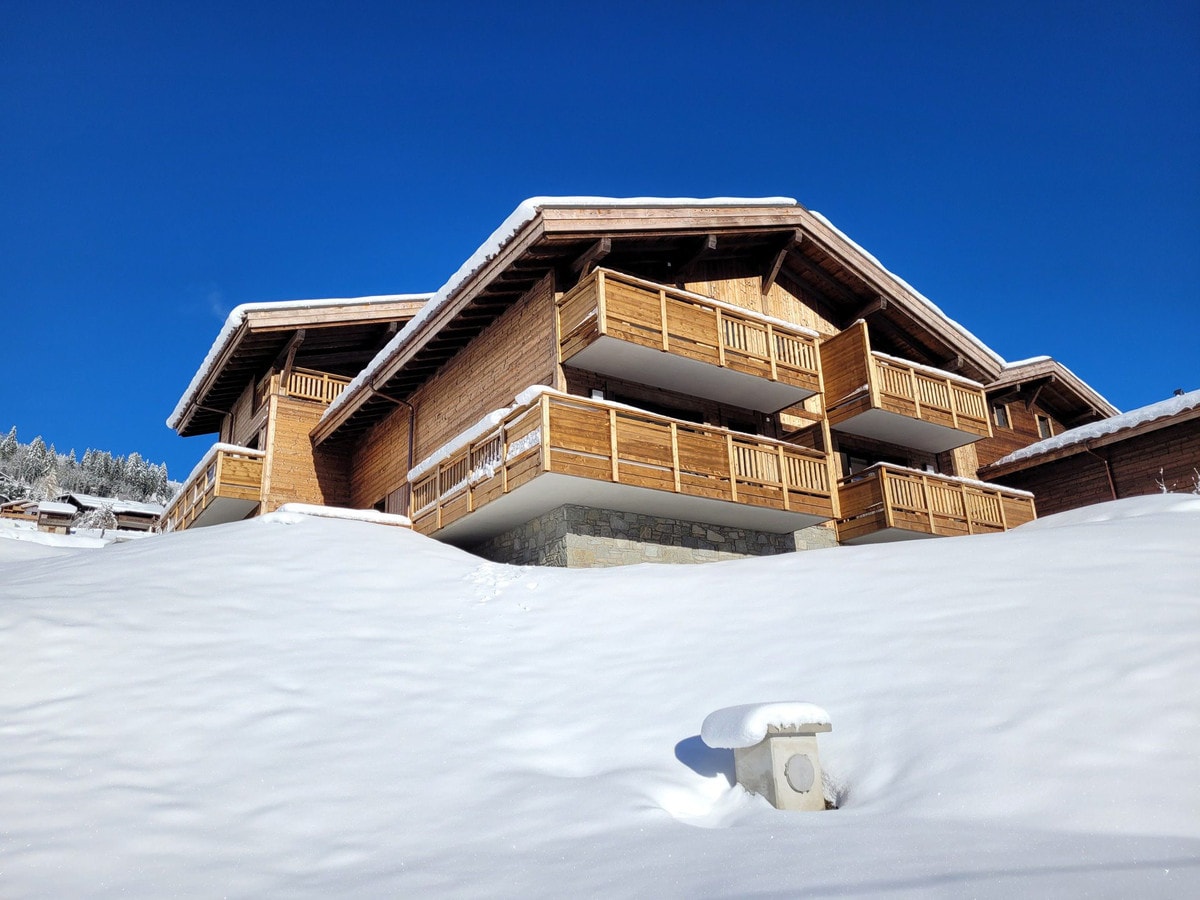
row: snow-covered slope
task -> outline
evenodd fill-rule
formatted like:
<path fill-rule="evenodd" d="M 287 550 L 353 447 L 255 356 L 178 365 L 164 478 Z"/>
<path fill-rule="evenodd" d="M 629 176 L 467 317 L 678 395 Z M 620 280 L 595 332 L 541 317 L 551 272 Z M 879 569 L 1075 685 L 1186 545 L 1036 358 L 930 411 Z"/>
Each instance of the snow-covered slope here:
<path fill-rule="evenodd" d="M 829 550 L 709 566 L 562 571 L 495 566 L 401 529 L 288 513 L 51 559 L 0 562 L 0 896 L 680 896 L 1012 895 L 1197 896 L 1200 880 L 1200 497 L 1149 496 L 1070 513 L 1006 535 Z M 786 699 L 809 700 L 828 710 L 834 730 L 819 739 L 835 812 L 781 813 L 730 785 L 732 752 L 709 749 L 698 736 L 705 715 L 723 706 Z"/>

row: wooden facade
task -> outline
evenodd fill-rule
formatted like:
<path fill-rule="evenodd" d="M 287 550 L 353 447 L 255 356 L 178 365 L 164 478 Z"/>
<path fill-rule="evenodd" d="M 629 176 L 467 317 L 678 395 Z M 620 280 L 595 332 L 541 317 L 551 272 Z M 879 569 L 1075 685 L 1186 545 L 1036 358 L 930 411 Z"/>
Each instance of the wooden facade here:
<path fill-rule="evenodd" d="M 212 395 L 223 398 L 222 437 L 263 451 L 259 510 L 296 500 L 408 513 L 418 530 L 470 546 L 566 502 L 782 533 L 818 522 L 834 523 L 844 542 L 993 532 L 1032 519 L 1035 504 L 1020 492 L 973 482 L 979 467 L 1074 420 L 1099 419 L 1116 411 L 1051 360 L 1013 369 L 817 215 L 799 205 L 773 202 L 546 204 L 477 255 L 483 262 L 445 289 L 418 329 L 360 357 L 367 369 L 337 372 L 306 362 L 278 341 L 269 365 L 244 363 L 230 376 L 209 375 Z M 208 414 L 202 389 L 188 423 Z M 546 388 L 536 399 L 513 405 L 533 387 Z M 997 422 L 995 404 L 1008 403 L 1012 415 Z"/>
<path fill-rule="evenodd" d="M 351 494 L 350 454 L 346 448 L 316 447 L 308 436 L 331 403 L 345 390 L 357 372 L 397 330 L 421 308 L 424 294 L 337 301 L 318 301 L 313 307 L 284 304 L 255 306 L 223 347 L 213 348 L 221 362 L 208 372 L 193 396 L 182 401 L 176 427 L 183 433 L 201 433 L 205 427 L 217 432 L 221 441 L 171 503 L 162 521 L 166 531 L 228 521 L 274 510 L 288 502 L 347 507 Z"/>
<path fill-rule="evenodd" d="M 530 385 L 553 383 L 556 377 L 556 349 L 553 336 L 554 306 L 553 278 L 545 277 L 403 403 L 392 403 L 393 410 L 375 429 L 375 433 L 357 444 L 351 464 L 352 505 L 362 508 L 376 507 L 397 489 L 407 493 L 407 472 L 413 465 L 490 411 L 511 404 L 516 394 Z M 409 415 L 416 410 L 412 449 L 409 453 Z"/>
<path fill-rule="evenodd" d="M 1063 445 L 1011 462 L 999 461 L 985 468 L 986 475 L 1000 483 L 1036 493 L 1040 512 L 1048 514 L 1115 499 L 1164 492 L 1186 493 L 1200 490 L 1200 406 L 1193 406 L 1168 415 Z M 1059 438 L 1070 439 L 1071 431 Z"/>

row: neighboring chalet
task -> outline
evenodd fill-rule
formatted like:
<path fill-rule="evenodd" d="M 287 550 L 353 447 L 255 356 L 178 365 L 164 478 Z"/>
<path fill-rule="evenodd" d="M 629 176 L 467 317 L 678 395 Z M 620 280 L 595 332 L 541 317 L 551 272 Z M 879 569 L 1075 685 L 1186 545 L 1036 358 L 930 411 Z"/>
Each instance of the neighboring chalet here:
<path fill-rule="evenodd" d="M 293 502 L 335 506 L 348 505 L 350 488 L 340 454 L 315 449 L 308 435 L 327 408 L 349 382 L 422 306 L 429 295 L 421 294 L 239 305 L 232 313 L 167 423 L 182 436 L 216 434 L 220 437 L 194 469 L 163 515 L 164 531 L 239 520 Z"/>
<path fill-rule="evenodd" d="M 221 440 L 166 513 L 168 529 L 228 520 L 296 501 L 405 513 L 421 532 L 505 561 L 567 565 L 723 558 L 834 544 L 1003 531 L 1035 517 L 1030 493 L 978 481 L 978 467 L 1050 433 L 1117 414 L 1111 405 L 1061 365 L 1045 358 L 1011 366 L 820 216 L 789 200 L 612 200 L 600 198 L 537 198 L 521 205 L 428 303 L 409 297 L 375 323 L 408 324 L 388 341 L 384 332 L 338 340 L 338 395 L 272 426 L 293 393 L 287 378 L 301 366 L 315 377 L 336 374 L 320 353 L 304 357 L 315 329 L 312 307 L 253 306 L 227 326 L 168 423 L 184 435 L 219 431 Z M 326 311 L 325 328 L 350 327 L 350 300 Z M 266 341 L 256 319 L 281 318 Z M 286 477 L 266 474 L 287 459 Z"/>
<path fill-rule="evenodd" d="M 1043 515 L 1115 499 L 1168 491 L 1179 492 L 1200 491 L 1200 390 L 1194 390 L 1114 417 L 1064 431 L 1015 450 L 980 469 L 983 476 L 1017 488 L 1034 491 Z"/>
<path fill-rule="evenodd" d="M 0 503 L 0 518 L 23 523 L 27 526 L 47 533 L 66 534 L 70 532 L 76 510 L 68 504 L 53 501 L 26 499 L 19 499 Z"/>
<path fill-rule="evenodd" d="M 150 531 L 159 525 L 165 508 L 156 503 L 131 501 L 79 493 L 69 493 L 58 497 L 60 502 L 71 505 L 75 516 L 107 506 L 112 510 L 116 523 L 116 529 L 124 531 Z"/>

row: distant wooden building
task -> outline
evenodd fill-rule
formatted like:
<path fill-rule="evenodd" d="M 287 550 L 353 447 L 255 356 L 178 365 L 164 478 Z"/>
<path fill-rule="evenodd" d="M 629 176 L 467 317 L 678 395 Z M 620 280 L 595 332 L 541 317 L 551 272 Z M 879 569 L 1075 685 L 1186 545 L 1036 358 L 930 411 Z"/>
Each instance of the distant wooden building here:
<path fill-rule="evenodd" d="M 1181 492 L 1200 490 L 1200 389 L 1107 419 L 1063 431 L 1013 451 L 981 468 L 980 475 L 1000 483 L 1036 493 L 1040 512 L 1047 514 L 1120 498 L 1168 491 Z"/>
<path fill-rule="evenodd" d="M 30 499 L 17 499 L 0 503 L 0 518 L 28 523 L 36 525 L 38 517 L 37 505 L 38 501 Z"/>
<path fill-rule="evenodd" d="M 165 509 L 161 504 L 123 500 L 75 492 L 65 494 L 59 497 L 59 501 L 71 505 L 76 515 L 99 509 L 105 506 L 110 507 L 114 514 L 117 529 L 125 531 L 150 531 L 158 526 Z"/>
<path fill-rule="evenodd" d="M 69 534 L 73 525 L 77 510 L 73 505 L 59 501 L 39 501 L 37 505 L 38 513 L 37 525 L 39 530 L 51 533 L 64 534 Z"/>
<path fill-rule="evenodd" d="M 222 442 L 193 474 L 166 516 L 168 529 L 229 520 L 295 500 L 406 513 L 419 531 L 501 560 L 572 565 L 722 558 L 814 546 L 1003 531 L 1035 516 L 1029 493 L 979 481 L 979 466 L 1072 425 L 1111 417 L 1117 410 L 1063 366 L 1045 357 L 1010 365 L 820 216 L 789 200 L 627 201 L 592 198 L 540 198 L 523 204 L 422 309 L 426 294 L 381 318 L 399 332 L 337 333 L 352 324 L 350 307 L 325 309 L 322 324 L 335 345 L 303 358 L 317 327 L 310 311 L 251 306 L 235 330 L 224 331 L 169 422 L 183 435 L 218 432 Z M 336 375 L 339 390 L 316 406 L 295 407 L 290 377 L 302 364 L 313 378 Z M 228 489 L 227 514 L 213 513 Z"/>

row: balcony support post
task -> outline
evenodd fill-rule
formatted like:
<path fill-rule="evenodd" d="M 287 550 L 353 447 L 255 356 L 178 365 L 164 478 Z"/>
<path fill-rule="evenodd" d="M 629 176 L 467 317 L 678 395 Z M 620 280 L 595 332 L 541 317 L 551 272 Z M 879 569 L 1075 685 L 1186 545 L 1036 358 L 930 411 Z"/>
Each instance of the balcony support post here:
<path fill-rule="evenodd" d="M 678 436 L 678 425 L 673 421 L 670 426 L 673 480 L 675 493 L 680 493 L 681 487 Z"/>
<path fill-rule="evenodd" d="M 736 503 L 738 499 L 737 488 L 737 470 L 736 457 L 732 435 L 727 433 L 726 438 L 730 483 L 731 499 Z"/>
<path fill-rule="evenodd" d="M 718 356 L 719 366 L 723 368 L 726 367 L 726 357 L 725 353 L 726 347 L 725 329 L 724 318 L 720 307 L 715 308 L 716 319 Z"/>
<path fill-rule="evenodd" d="M 667 317 L 667 298 L 665 290 L 659 289 L 659 298 L 661 329 L 661 349 L 665 352 L 669 352 L 669 341 Z"/>
<path fill-rule="evenodd" d="M 543 395 L 539 400 L 540 405 L 541 453 L 541 468 L 543 472 L 549 472 L 551 468 L 550 447 L 550 412 L 549 408 L 550 400 L 550 395 Z"/>
<path fill-rule="evenodd" d="M 786 457 L 782 446 L 776 446 L 779 469 L 779 477 L 782 493 L 783 508 L 790 512 L 789 480 L 787 476 Z"/>
<path fill-rule="evenodd" d="M 615 483 L 619 483 L 619 464 L 617 430 L 617 416 L 615 408 L 609 408 L 609 415 L 610 445 L 611 480 Z"/>
<path fill-rule="evenodd" d="M 766 336 L 770 370 L 770 381 L 778 381 L 777 360 L 773 327 L 771 323 L 767 321 L 766 326 Z"/>

